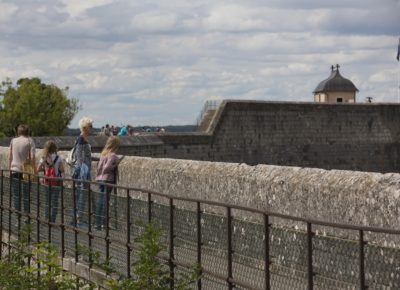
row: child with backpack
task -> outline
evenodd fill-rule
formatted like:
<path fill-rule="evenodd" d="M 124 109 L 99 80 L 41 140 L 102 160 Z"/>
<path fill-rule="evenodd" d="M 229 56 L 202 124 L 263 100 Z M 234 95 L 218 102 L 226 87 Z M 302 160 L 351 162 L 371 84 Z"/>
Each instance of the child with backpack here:
<path fill-rule="evenodd" d="M 53 140 L 50 140 L 45 143 L 42 153 L 42 156 L 39 162 L 38 172 L 42 171 L 44 174 L 43 181 L 43 185 L 46 186 L 46 197 L 45 216 L 49 221 L 54 223 L 56 219 L 58 208 L 60 188 L 60 181 L 47 178 L 45 177 L 64 177 L 64 168 L 63 163 L 61 157 L 57 153 L 57 146 Z M 49 206 L 51 206 L 51 210 L 49 210 Z"/>
<path fill-rule="evenodd" d="M 99 187 L 100 192 L 99 197 L 97 201 L 96 208 L 96 217 L 95 221 L 96 229 L 101 230 L 106 224 L 105 217 L 106 219 L 106 212 L 108 199 L 107 198 L 112 191 L 113 187 L 107 186 L 107 184 L 116 184 L 116 171 L 119 164 L 122 159 L 117 157 L 116 152 L 118 151 L 120 144 L 120 140 L 117 136 L 112 136 L 108 138 L 105 146 L 102 151 L 101 154 L 97 169 L 97 174 L 96 181 L 102 183 Z"/>

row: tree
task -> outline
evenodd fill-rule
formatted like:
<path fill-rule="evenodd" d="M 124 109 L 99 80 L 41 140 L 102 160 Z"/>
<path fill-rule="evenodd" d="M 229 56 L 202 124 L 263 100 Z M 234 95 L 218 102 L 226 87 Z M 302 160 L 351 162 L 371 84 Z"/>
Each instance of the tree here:
<path fill-rule="evenodd" d="M 38 78 L 22 78 L 17 81 L 15 87 L 10 80 L 3 81 L 0 87 L 0 111 L 0 135 L 13 136 L 17 125 L 24 123 L 28 125 L 33 136 L 56 136 L 62 134 L 78 111 L 79 107 L 77 99 L 67 97 L 68 91 L 68 87 L 61 89 L 54 85 L 45 84 Z"/>

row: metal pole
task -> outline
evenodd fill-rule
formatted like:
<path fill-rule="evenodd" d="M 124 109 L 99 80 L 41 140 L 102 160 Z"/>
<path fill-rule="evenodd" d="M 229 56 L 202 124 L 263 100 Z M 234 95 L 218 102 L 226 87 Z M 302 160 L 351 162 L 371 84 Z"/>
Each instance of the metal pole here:
<path fill-rule="evenodd" d="M 200 290 L 202 289 L 202 282 L 201 278 L 202 272 L 201 274 L 202 269 L 201 258 L 202 242 L 201 233 L 201 209 L 200 202 L 196 202 L 197 206 L 196 210 L 197 214 L 197 261 L 198 265 L 200 268 L 200 274 L 199 272 L 200 277 L 197 282 L 197 289 Z"/>
<path fill-rule="evenodd" d="M 312 264 L 313 260 L 312 249 L 312 235 L 313 235 L 312 231 L 312 227 L 311 223 L 307 222 L 307 263 L 308 283 L 308 289 L 311 290 L 313 289 L 313 274 L 314 276 L 313 270 L 313 266 Z"/>
<path fill-rule="evenodd" d="M 360 289 L 363 290 L 367 289 L 365 283 L 365 268 L 364 257 L 364 244 L 365 246 L 364 238 L 364 234 L 363 230 L 359 230 L 359 271 L 360 285 Z"/>
<path fill-rule="evenodd" d="M 1 184 L 0 182 L 1 187 L 0 198 L 0 236 L 0 260 L 1 260 L 3 252 L 3 247 L 2 249 L 3 241 L 3 220 L 3 205 L 4 187 L 4 174 L 3 170 L 0 170 L 1 176 Z"/>
<path fill-rule="evenodd" d="M 92 268 L 93 264 L 93 259 L 92 254 L 93 256 L 92 247 L 92 242 L 93 238 L 92 233 L 92 197 L 91 186 L 91 182 L 89 182 L 87 186 L 88 186 L 88 240 L 89 254 L 90 252 L 89 259 L 89 268 Z"/>
<path fill-rule="evenodd" d="M 232 227 L 231 208 L 227 206 L 227 249 L 228 255 L 227 257 L 228 261 L 227 265 L 228 281 L 228 289 L 231 290 L 234 288 L 234 284 L 230 281 L 233 277 L 232 276 L 232 253 L 233 255 L 232 246 Z"/>
<path fill-rule="evenodd" d="M 105 189 L 106 199 L 106 231 L 105 235 L 106 247 L 106 261 L 108 262 L 110 258 L 110 217 L 110 191 L 107 189 Z"/>
<path fill-rule="evenodd" d="M 400 61 L 397 61 L 397 102 L 400 103 Z M 399 40 L 399 46 L 400 44 L 400 38 Z"/>
<path fill-rule="evenodd" d="M 52 190 L 53 190 L 51 185 L 49 181 L 48 190 L 47 188 L 48 200 L 48 210 L 46 220 L 47 218 L 48 232 L 48 240 L 51 244 L 51 219 L 52 201 Z"/>
<path fill-rule="evenodd" d="M 265 271 L 265 288 L 266 290 L 270 290 L 270 254 L 269 235 L 269 230 L 270 226 L 269 221 L 269 216 L 265 214 L 264 215 L 264 227 L 265 245 L 264 243 L 265 251 L 264 263 Z"/>
<path fill-rule="evenodd" d="M 64 258 L 65 256 L 65 210 L 64 191 L 64 183 L 62 179 L 61 182 L 61 190 L 60 188 L 61 196 L 61 257 Z"/>
<path fill-rule="evenodd" d="M 76 187 L 76 183 L 74 179 L 73 181 L 73 187 L 72 185 L 73 193 L 73 211 L 74 215 L 73 219 L 74 231 L 74 237 L 75 255 L 75 262 L 78 262 L 79 257 L 78 252 L 78 240 L 77 221 L 77 204 Z"/>
<path fill-rule="evenodd" d="M 128 188 L 126 191 L 127 204 L 126 202 L 126 206 L 127 207 L 126 214 L 126 218 L 127 222 L 126 227 L 127 225 L 126 231 L 127 237 L 126 235 L 127 240 L 127 244 L 126 242 L 127 248 L 127 277 L 130 278 L 131 276 L 131 254 L 132 250 L 131 243 L 131 222 L 130 209 L 131 205 L 130 200 L 130 193 Z"/>
<path fill-rule="evenodd" d="M 148 193 L 148 223 L 151 223 L 152 217 L 152 212 L 151 214 L 152 208 L 152 198 L 151 193 Z"/>
<path fill-rule="evenodd" d="M 169 241 L 170 239 L 169 246 L 170 244 L 169 251 L 169 257 L 170 277 L 171 277 L 170 282 L 170 289 L 174 289 L 174 268 L 175 266 L 173 262 L 174 258 L 174 207 L 173 200 L 171 197 L 169 200 L 169 207 L 170 209 L 169 214 L 170 212 L 169 219 Z"/>

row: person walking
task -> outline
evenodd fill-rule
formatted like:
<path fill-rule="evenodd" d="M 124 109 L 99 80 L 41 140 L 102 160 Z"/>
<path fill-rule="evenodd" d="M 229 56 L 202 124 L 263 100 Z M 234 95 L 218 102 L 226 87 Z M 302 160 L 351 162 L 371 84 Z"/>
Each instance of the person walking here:
<path fill-rule="evenodd" d="M 17 137 L 12 139 L 9 148 L 9 168 L 11 171 L 12 187 L 13 201 L 15 210 L 21 211 L 21 199 L 23 200 L 24 212 L 29 212 L 29 190 L 27 182 L 22 182 L 21 187 L 19 184 L 23 178 L 23 171 L 27 169 L 24 168 L 24 164 L 32 164 L 34 169 L 35 159 L 35 144 L 33 140 L 29 136 L 29 128 L 26 124 L 22 124 L 17 127 Z M 23 196 L 22 198 L 20 194 L 22 192 Z"/>
<path fill-rule="evenodd" d="M 59 204 L 60 182 L 57 180 L 46 179 L 46 177 L 64 177 L 64 168 L 62 158 L 57 153 L 57 146 L 53 140 L 50 140 L 45 143 L 42 153 L 42 156 L 39 162 L 38 168 L 38 172 L 43 171 L 44 173 L 43 183 L 46 187 L 46 197 L 45 216 L 50 222 L 55 223 Z"/>
<path fill-rule="evenodd" d="M 90 184 L 84 181 L 91 181 L 91 163 L 92 159 L 91 154 L 91 146 L 88 141 L 88 138 L 91 132 L 93 124 L 93 120 L 87 117 L 83 117 L 79 122 L 79 126 L 81 133 L 77 139 L 75 144 L 76 148 L 75 151 L 75 155 L 76 161 L 73 168 L 72 178 L 80 180 L 80 182 L 77 182 L 76 199 L 76 209 L 75 214 L 76 222 L 78 225 L 82 222 L 82 218 L 85 212 L 86 202 L 88 198 L 87 195 L 87 190 Z"/>
<path fill-rule="evenodd" d="M 109 199 L 107 198 L 112 191 L 113 187 L 106 185 L 109 184 L 116 184 L 116 170 L 121 160 L 116 154 L 120 146 L 120 139 L 115 136 L 110 136 L 107 141 L 106 144 L 101 153 L 100 159 L 98 164 L 97 171 L 96 181 L 103 183 L 99 187 L 100 193 L 96 205 L 96 214 L 95 225 L 96 229 L 101 230 L 106 224 L 106 210 Z"/>

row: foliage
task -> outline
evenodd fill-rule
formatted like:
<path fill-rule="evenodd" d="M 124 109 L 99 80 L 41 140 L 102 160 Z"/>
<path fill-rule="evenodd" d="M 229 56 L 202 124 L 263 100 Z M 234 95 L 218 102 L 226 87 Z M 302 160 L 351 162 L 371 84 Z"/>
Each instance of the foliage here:
<path fill-rule="evenodd" d="M 94 265 L 103 270 L 107 276 L 116 273 L 116 272 L 115 268 L 111 265 L 111 259 L 107 259 L 103 260 L 101 258 L 102 255 L 100 251 L 96 251 L 91 248 L 89 248 L 85 246 L 78 245 L 78 255 L 83 257 L 87 261 L 93 265 Z"/>
<path fill-rule="evenodd" d="M 171 278 L 169 268 L 158 258 L 160 254 L 165 248 L 160 242 L 161 230 L 155 227 L 151 224 L 147 224 L 145 227 L 144 233 L 135 241 L 140 244 L 138 252 L 138 261 L 132 265 L 135 267 L 133 269 L 134 277 L 130 279 L 129 278 L 111 279 L 108 282 L 109 287 L 114 290 L 120 289 L 133 290 L 164 290 L 171 289 Z M 195 267 L 189 274 L 175 274 L 173 282 L 175 290 L 187 290 L 192 288 L 189 286 L 200 278 L 200 271 L 199 267 Z"/>
<path fill-rule="evenodd" d="M 38 289 L 59 290 L 76 289 L 79 287 L 82 289 L 93 289 L 94 285 L 81 281 L 77 281 L 76 277 L 64 271 L 59 261 L 58 254 L 53 245 L 46 243 L 40 243 L 33 246 L 29 241 L 29 234 L 32 228 L 28 225 L 22 229 L 19 240 L 13 243 L 13 249 L 10 254 L 4 257 L 0 261 L 0 289 L 14 290 L 25 289 Z"/>
<path fill-rule="evenodd" d="M 13 249 L 10 254 L 0 259 L 0 290 L 34 289 L 53 290 L 82 289 L 95 289 L 95 284 L 76 279 L 76 277 L 69 273 L 64 271 L 60 263 L 59 255 L 54 246 L 48 243 L 31 244 L 29 241 L 30 225 L 26 225 L 21 232 L 19 240 L 13 244 Z M 139 243 L 138 258 L 137 262 L 133 264 L 133 269 L 134 277 L 130 278 L 123 277 L 115 278 L 116 271 L 111 266 L 110 261 L 100 261 L 101 254 L 92 250 L 87 250 L 83 247 L 79 247 L 79 253 L 87 258 L 95 265 L 103 269 L 110 278 L 106 281 L 110 289 L 117 290 L 121 289 L 128 290 L 167 290 L 171 289 L 171 281 L 174 285 L 173 289 L 178 290 L 189 290 L 191 285 L 200 278 L 200 269 L 197 265 L 188 273 L 176 273 L 172 281 L 168 265 L 162 262 L 159 257 L 161 253 L 166 248 L 160 243 L 161 230 L 150 224 L 145 226 L 144 233 L 135 241 Z"/>
<path fill-rule="evenodd" d="M 23 123 L 28 125 L 33 136 L 43 136 L 50 135 L 54 136 L 61 135 L 78 111 L 79 108 L 77 99 L 71 99 L 67 97 L 68 91 L 68 87 L 61 89 L 54 85 L 45 84 L 38 78 L 20 78 L 14 86 L 10 78 L 2 82 L 0 88 L 0 122 L 2 125 L 0 129 L 0 135 L 6 135 L 10 136 L 14 135 L 15 127 Z"/>

